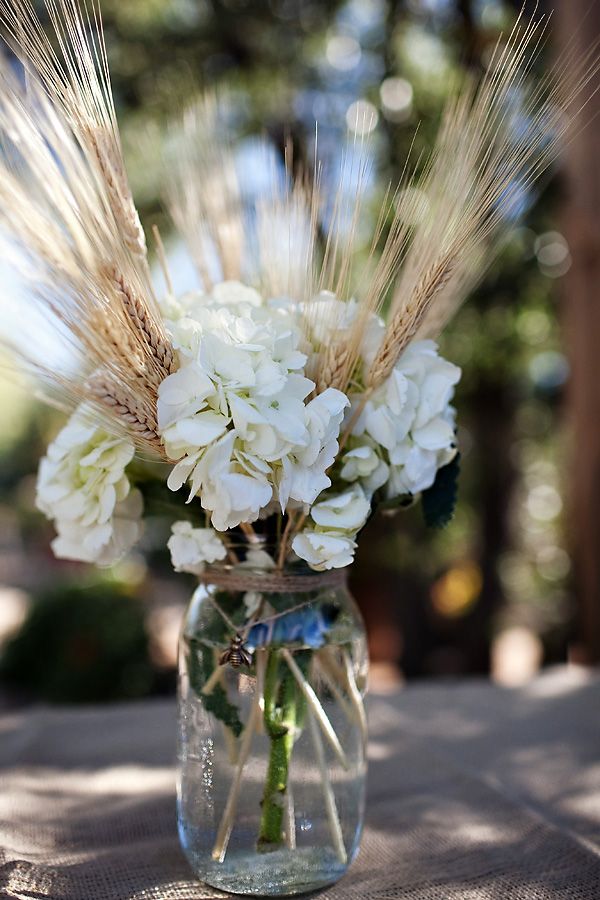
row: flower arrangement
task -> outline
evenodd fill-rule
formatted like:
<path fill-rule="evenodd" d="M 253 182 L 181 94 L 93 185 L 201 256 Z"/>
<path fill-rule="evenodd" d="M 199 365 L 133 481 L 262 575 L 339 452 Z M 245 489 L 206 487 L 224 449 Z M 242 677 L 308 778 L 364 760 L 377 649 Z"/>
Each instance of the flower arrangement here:
<path fill-rule="evenodd" d="M 287 791 L 291 751 L 307 721 L 321 773 L 332 845 L 340 863 L 348 860 L 321 739 L 346 766 L 346 752 L 311 684 L 313 668 L 364 734 L 359 680 L 335 600 L 335 571 L 351 565 L 361 529 L 378 508 L 399 509 L 421 498 L 429 521 L 443 525 L 452 514 L 458 455 L 453 394 L 462 373 L 441 356 L 435 339 L 499 249 L 532 183 L 554 159 L 569 127 L 569 107 L 589 81 L 591 58 L 570 61 L 571 79 L 527 87 L 527 76 L 545 25 L 520 21 L 506 43 L 497 45 L 480 84 L 458 84 L 423 172 L 385 194 L 369 250 L 362 253 L 356 235 L 363 216 L 365 163 L 347 157 L 333 198 L 324 190 L 321 166 L 293 178 L 291 168 L 248 210 L 216 103 L 208 98 L 192 106 L 176 129 L 165 181 L 168 206 L 198 270 L 200 288 L 176 297 L 159 234 L 153 236 L 168 290 L 159 298 L 151 274 L 146 241 L 127 181 L 98 12 L 80 10 L 72 0 L 46 0 L 55 40 L 49 41 L 29 0 L 0 0 L 0 15 L 28 77 L 23 81 L 3 68 L 0 122 L 5 153 L 0 161 L 0 215 L 6 250 L 65 351 L 63 364 L 45 367 L 42 357 L 15 346 L 23 365 L 37 375 L 51 400 L 76 408 L 40 464 L 36 503 L 56 526 L 55 555 L 110 566 L 132 547 L 143 532 L 143 496 L 152 480 L 163 481 L 182 501 L 168 544 L 175 570 L 209 580 L 210 572 L 238 566 L 234 579 L 214 575 L 213 620 L 189 638 L 189 675 L 198 702 L 221 722 L 235 749 L 235 772 L 211 858 L 224 861 L 257 717 L 263 714 L 271 753 L 263 798 L 258 846 L 273 848 L 291 839 L 279 796 Z M 256 698 L 244 722 L 228 694 L 222 668 L 229 663 L 256 678 Z M 318 573 L 308 601 L 297 579 L 306 571 Z M 139 470 L 137 458 L 159 463 Z M 293 603 L 282 603 L 285 585 Z M 350 175 L 356 191 L 343 189 Z"/>
<path fill-rule="evenodd" d="M 280 536 L 278 566 L 294 554 L 319 571 L 350 564 L 358 533 L 377 506 L 418 497 L 434 485 L 439 468 L 449 465 L 457 454 L 452 394 L 461 372 L 440 356 L 434 338 L 483 270 L 511 224 L 524 191 L 553 158 L 569 124 L 565 110 L 575 92 L 554 85 L 545 100 L 541 89 L 527 90 L 523 78 L 544 27 L 530 22 L 496 50 L 481 85 L 462 84 L 445 114 L 437 144 L 420 179 L 384 199 L 369 255 L 356 263 L 355 233 L 361 216 L 363 161 L 353 173 L 358 185 L 353 199 L 339 189 L 324 233 L 320 166 L 312 176 L 287 177 L 253 208 L 254 227 L 249 226 L 232 157 L 213 101 L 207 99 L 187 111 L 169 167 L 166 190 L 172 214 L 195 260 L 203 288 L 180 297 L 155 297 L 145 239 L 126 178 L 99 19 L 94 28 L 74 3 L 47 4 L 63 60 L 59 59 L 28 0 L 16 4 L 3 0 L 0 13 L 28 74 L 25 87 L 5 69 L 0 124 L 8 149 L 0 169 L 4 226 L 23 278 L 71 354 L 64 371 L 47 370 L 39 359 L 23 360 L 64 400 L 82 398 L 70 421 L 51 446 L 40 468 L 37 505 L 54 521 L 58 535 L 53 547 L 58 556 L 103 564 L 115 562 L 141 534 L 142 497 L 127 475 L 135 454 L 148 452 L 169 464 L 168 487 L 198 500 L 215 534 L 176 523 L 171 544 L 176 569 L 196 571 L 226 545 L 232 530 L 272 530 Z M 577 63 L 576 92 L 588 79 L 588 60 Z"/>

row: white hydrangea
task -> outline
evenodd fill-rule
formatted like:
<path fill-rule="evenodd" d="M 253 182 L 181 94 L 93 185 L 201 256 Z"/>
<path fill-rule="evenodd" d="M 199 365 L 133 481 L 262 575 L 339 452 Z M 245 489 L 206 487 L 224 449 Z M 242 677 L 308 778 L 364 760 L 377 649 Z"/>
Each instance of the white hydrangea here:
<path fill-rule="evenodd" d="M 188 358 L 195 358 L 201 337 L 206 331 L 214 330 L 218 333 L 228 330 L 222 327 L 222 314 L 225 309 L 231 316 L 244 318 L 260 316 L 265 323 L 272 318 L 272 305 L 265 304 L 262 297 L 256 290 L 237 281 L 226 281 L 214 285 L 210 293 L 206 294 L 199 291 L 189 292 L 177 298 L 171 297 L 163 301 L 162 306 L 164 318 L 174 346 L 180 354 Z"/>
<path fill-rule="evenodd" d="M 415 341 L 406 348 L 388 379 L 371 396 L 353 429 L 353 433 L 341 462 L 340 476 L 345 481 L 359 483 L 369 497 L 386 485 L 387 498 L 409 493 L 416 494 L 432 485 L 438 469 L 449 462 L 455 454 L 454 437 L 454 411 L 450 404 L 454 387 L 460 378 L 460 369 L 439 356 L 437 346 L 432 340 Z M 323 292 L 302 307 L 315 354 L 330 341 L 343 339 L 350 331 L 361 308 L 354 299 L 344 303 L 329 292 Z M 359 376 L 368 373 L 380 347 L 385 333 L 385 325 L 378 316 L 371 314 L 365 320 L 359 352 L 360 358 Z M 353 402 L 362 402 L 358 396 Z"/>
<path fill-rule="evenodd" d="M 305 419 L 308 436 L 308 442 L 304 445 L 300 444 L 282 460 L 281 478 L 279 484 L 279 500 L 283 510 L 291 500 L 310 505 L 316 500 L 320 493 L 331 485 L 331 480 L 326 473 L 334 461 L 339 448 L 338 437 L 345 410 L 349 405 L 347 397 L 340 391 L 328 388 L 308 403 L 305 408 Z"/>
<path fill-rule="evenodd" d="M 311 523 L 293 539 L 292 548 L 296 555 L 307 562 L 312 568 L 320 571 L 347 566 L 352 562 L 356 545 L 355 537 L 367 520 L 370 510 L 370 504 L 361 487 L 355 484 L 351 489 L 338 494 L 327 496 L 312 507 L 310 514 Z"/>
<path fill-rule="evenodd" d="M 220 531 L 254 520 L 273 499 L 284 509 L 289 500 L 309 504 L 331 483 L 325 472 L 334 460 L 338 448 L 337 439 L 347 399 L 341 392 L 331 389 L 305 403 L 316 385 L 302 374 L 307 357 L 299 350 L 301 335 L 292 314 L 283 308 L 268 307 L 254 290 L 236 282 L 223 282 L 196 306 L 187 305 L 183 317 L 169 324 L 180 353 L 181 368 L 161 383 L 158 394 L 158 424 L 168 458 L 178 460 L 167 481 L 174 491 L 189 482 L 191 499 L 199 494 L 203 507 L 211 512 L 211 523 Z"/>
<path fill-rule="evenodd" d="M 211 564 L 226 558 L 226 549 L 221 537 L 211 528 L 194 528 L 189 521 L 177 521 L 172 526 L 172 533 L 167 543 L 171 556 L 171 560 L 175 571 L 201 575 L 206 563 Z"/>
<path fill-rule="evenodd" d="M 369 485 L 369 479 L 377 469 L 373 456 L 373 451 L 388 468 L 386 494 L 389 499 L 404 494 L 417 494 L 433 484 L 438 469 L 451 461 L 455 454 L 455 412 L 450 403 L 454 389 L 461 376 L 460 369 L 440 356 L 435 341 L 424 340 L 411 343 L 402 354 L 388 379 L 371 395 L 353 429 L 352 450 L 344 456 L 341 477 L 350 481 L 360 480 L 366 490 L 383 477 L 383 468 L 376 480 Z M 358 472 L 361 464 L 366 473 Z"/>
<path fill-rule="evenodd" d="M 236 282 L 222 282 L 206 294 L 192 294 L 171 302 L 166 312 L 168 327 L 179 355 L 180 369 L 159 385 L 158 424 L 167 455 L 175 462 L 167 483 L 172 490 L 189 486 L 189 499 L 199 495 L 214 527 L 221 532 L 280 510 L 302 507 L 311 514 L 307 527 L 295 539 L 294 550 L 314 567 L 329 568 L 346 564 L 354 551 L 356 534 L 366 518 L 373 495 L 380 490 L 389 499 L 404 494 L 416 494 L 431 486 L 439 469 L 454 457 L 454 412 L 450 401 L 461 370 L 440 357 L 434 341 L 416 341 L 404 350 L 389 378 L 368 397 L 336 466 L 339 433 L 345 416 L 353 414 L 347 396 L 331 387 L 308 401 L 316 385 L 306 376 L 328 342 L 349 336 L 361 308 L 354 299 L 345 303 L 326 291 L 304 304 L 264 299 L 254 289 Z M 378 317 L 370 313 L 365 319 L 355 378 L 365 377 L 381 345 L 386 327 Z M 327 496 L 333 468 L 337 484 L 350 483 L 350 489 Z M 351 513 L 360 508 L 360 524 L 351 523 Z"/>
<path fill-rule="evenodd" d="M 319 531 L 306 529 L 296 535 L 292 543 L 292 548 L 298 557 L 308 562 L 309 566 L 318 571 L 328 570 L 334 568 L 344 568 L 353 562 L 355 549 L 357 545 L 355 540 L 351 537 L 339 532 L 329 531 Z"/>
<path fill-rule="evenodd" d="M 134 456 L 134 445 L 130 440 L 110 435 L 91 421 L 92 412 L 84 405 L 78 409 L 48 448 L 46 456 L 41 461 L 38 473 L 36 503 L 39 509 L 54 522 L 57 532 L 52 547 L 56 557 L 94 563 L 102 566 L 111 565 L 123 556 L 137 541 L 141 535 L 142 498 L 138 491 L 132 489 L 124 471 Z"/>
<path fill-rule="evenodd" d="M 341 466 L 340 477 L 345 481 L 352 482 L 359 481 L 368 496 L 371 496 L 387 482 L 389 477 L 389 467 L 379 454 L 377 445 L 363 434 L 356 445 L 344 453 L 341 459 Z M 350 447 L 354 444 L 355 440 L 351 438 L 349 442 Z"/>
<path fill-rule="evenodd" d="M 308 327 L 308 333 L 315 353 L 332 341 L 343 341 L 346 336 L 350 336 L 351 329 L 360 311 L 360 304 L 354 299 L 344 301 L 340 300 L 331 292 L 323 291 L 314 298 L 302 306 L 302 313 Z M 385 333 L 385 324 L 381 318 L 372 313 L 367 317 L 363 326 L 359 353 L 364 371 L 368 372 L 379 349 Z"/>

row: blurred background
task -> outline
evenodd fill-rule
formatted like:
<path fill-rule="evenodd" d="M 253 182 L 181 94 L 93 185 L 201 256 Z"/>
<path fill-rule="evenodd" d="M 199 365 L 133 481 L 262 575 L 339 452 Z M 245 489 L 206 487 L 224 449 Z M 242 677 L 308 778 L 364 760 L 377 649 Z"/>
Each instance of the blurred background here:
<path fill-rule="evenodd" d="M 600 335 L 597 295 L 600 282 L 600 127 L 598 121 L 575 133 L 560 170 L 553 172 L 537 195 L 523 198 L 523 212 L 500 259 L 443 336 L 442 352 L 465 372 L 456 397 L 463 467 L 455 521 L 445 531 L 426 530 L 418 507 L 394 518 L 376 517 L 361 540 L 352 586 L 367 620 L 376 684 L 406 679 L 484 675 L 504 684 L 522 684 L 544 665 L 600 662 L 600 386 L 595 335 Z M 257 137 L 267 138 L 280 158 L 287 138 L 294 139 L 296 159 L 311 159 L 318 120 L 320 156 L 333 171 L 346 145 L 368 128 L 372 170 L 363 231 L 369 236 L 383 189 L 399 178 L 419 121 L 415 151 L 431 145 L 453 73 L 465 68 L 481 73 L 500 31 L 509 30 L 521 5 L 491 0 L 341 0 L 167 0 L 103 0 L 102 7 L 115 96 L 134 193 L 146 228 L 159 224 L 179 290 L 194 286 L 192 268 L 171 230 L 160 200 L 160 152 L 171 118 L 202 88 L 227 84 L 243 192 L 250 198 L 263 178 Z M 165 546 L 169 525 L 158 515 L 151 520 L 140 550 L 109 572 L 54 560 L 49 547 L 53 529 L 33 507 L 38 458 L 63 421 L 41 405 L 3 369 L 0 382 L 0 695 L 3 703 L 105 701 L 174 691 L 177 632 L 194 580 L 172 572 Z M 545 63 L 566 43 L 600 36 L 600 9 L 588 0 L 557 0 Z"/>

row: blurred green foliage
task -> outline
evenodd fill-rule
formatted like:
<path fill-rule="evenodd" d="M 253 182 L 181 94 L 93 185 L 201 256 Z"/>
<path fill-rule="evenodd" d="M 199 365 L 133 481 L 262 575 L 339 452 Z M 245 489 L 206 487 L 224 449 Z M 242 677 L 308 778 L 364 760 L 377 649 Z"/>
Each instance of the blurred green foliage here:
<path fill-rule="evenodd" d="M 149 656 L 149 644 L 144 622 L 145 612 L 142 602 L 123 587 L 107 580 L 89 584 L 66 581 L 38 594 L 20 631 L 5 647 L 0 663 L 0 674 L 7 684 L 30 696 L 50 701 L 89 702 L 141 697 L 153 692 L 158 686 L 156 673 Z"/>

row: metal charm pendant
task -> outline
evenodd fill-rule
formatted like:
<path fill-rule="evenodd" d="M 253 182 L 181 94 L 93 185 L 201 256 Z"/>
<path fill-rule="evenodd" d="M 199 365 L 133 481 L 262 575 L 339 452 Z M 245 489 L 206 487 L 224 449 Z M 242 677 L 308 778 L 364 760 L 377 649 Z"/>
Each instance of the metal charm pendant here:
<path fill-rule="evenodd" d="M 250 666 L 251 662 L 251 655 L 244 647 L 244 638 L 237 632 L 232 639 L 229 647 L 221 655 L 219 659 L 219 664 L 224 666 L 228 664 L 235 669 L 243 666 Z"/>

